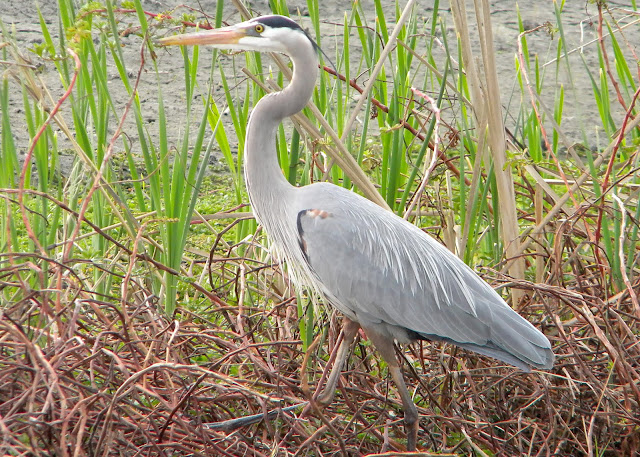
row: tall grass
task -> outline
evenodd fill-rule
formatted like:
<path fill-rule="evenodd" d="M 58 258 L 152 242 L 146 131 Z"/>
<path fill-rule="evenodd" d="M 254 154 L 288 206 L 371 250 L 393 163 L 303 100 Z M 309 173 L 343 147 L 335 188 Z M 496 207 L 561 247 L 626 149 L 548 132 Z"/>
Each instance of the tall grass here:
<path fill-rule="evenodd" d="M 210 420 L 253 413 L 257 398 L 270 408 L 275 395 L 288 401 L 304 397 L 307 378 L 317 380 L 328 355 L 315 335 L 331 340 L 334 329 L 304 294 L 296 297 L 250 213 L 242 176 L 245 129 L 252 106 L 264 95 L 285 85 L 291 74 L 286 59 L 250 53 L 236 54 L 193 48 L 170 51 L 181 58 L 177 70 L 165 50 L 154 48 L 155 37 L 195 27 L 221 26 L 224 18 L 234 22 L 251 13 L 236 1 L 239 14 L 230 14 L 221 1 L 208 24 L 190 10 L 148 11 L 140 1 L 78 6 L 73 0 L 58 0 L 58 18 L 53 27 L 40 15 L 42 42 L 30 50 L 17 42 L 8 24 L 2 24 L 1 59 L 6 69 L 0 85 L 0 246 L 2 340 L 13 342 L 3 349 L 0 365 L 26 389 L 39 389 L 44 384 L 25 382 L 27 373 L 42 373 L 60 402 L 50 408 L 73 424 L 77 446 L 104 445 L 112 438 L 109 421 L 161 410 L 167 425 L 176 412 L 184 424 L 203 410 L 164 394 L 182 381 L 189 400 L 204 378 L 233 398 Z M 482 431 L 471 437 L 455 418 L 424 426 L 444 444 L 428 445 L 441 451 L 480 449 L 488 453 L 528 449 L 591 453 L 637 448 L 631 437 L 639 425 L 620 405 L 637 405 L 638 267 L 639 249 L 638 98 L 637 56 L 623 31 L 633 28 L 638 14 L 595 7 L 595 41 L 578 43 L 567 30 L 562 2 L 553 2 L 554 23 L 525 30 L 523 9 L 513 12 L 520 31 L 514 63 L 518 74 L 512 87 L 495 87 L 495 53 L 487 43 L 483 54 L 471 43 L 492 38 L 487 28 L 477 38 L 466 25 L 474 13 L 457 4 L 454 36 L 437 0 L 429 14 L 380 1 L 351 3 L 337 24 L 322 19 L 319 1 L 307 0 L 308 19 L 294 16 L 311 29 L 326 53 L 311 106 L 278 131 L 277 152 L 284 175 L 297 186 L 324 180 L 355 190 L 422 227 L 488 278 L 507 281 L 522 299 L 518 307 L 552 337 L 560 366 L 552 377 L 536 377 L 536 389 L 508 377 L 488 385 L 480 358 L 463 363 L 438 350 L 426 366 L 423 353 L 404 351 L 406 359 L 433 384 L 416 388 L 420 411 L 448 418 L 462 414 Z M 294 445 L 330 454 L 344 448 L 345 441 L 367 453 L 379 450 L 388 416 L 377 392 L 363 401 L 363 413 L 335 412 L 340 420 L 291 426 Z M 366 343 L 357 350 L 361 358 L 343 395 L 380 391 L 382 365 L 368 363 Z M 89 386 L 81 395 L 98 395 L 102 410 L 86 416 L 99 436 L 83 437 L 75 412 L 85 407 L 58 387 Z M 41 443 L 11 408 L 1 410 L 16 452 L 26 442 Z M 567 131 L 576 102 L 586 98 L 597 108 L 597 119 Z M 222 189 L 207 171 L 214 153 L 224 162 L 229 187 Z M 576 422 L 567 405 L 581 410 L 594 409 L 591 425 Z M 179 371 L 197 364 L 208 367 L 186 381 L 177 379 Z M 137 387 L 136 401 L 119 409 L 128 382 Z M 266 425 L 253 435 L 255 442 L 278 435 Z M 285 0 L 270 2 L 273 13 L 291 14 Z M 512 119 L 501 113 L 501 102 L 517 105 Z M 588 76 L 589 88 L 575 89 L 578 73 Z M 599 413 L 614 417 L 615 439 Z M 135 375 L 151 368 L 164 375 L 153 379 Z M 176 436 L 191 440 L 197 433 L 185 426 Z M 232 455 L 249 452 L 242 438 L 243 447 L 224 447 Z M 19 414 L 32 414 L 39 403 L 33 399 Z M 547 36 L 546 54 L 531 40 Z M 325 432 L 334 436 L 324 444 L 313 440 Z M 41 78 L 40 62 L 56 77 Z M 59 364 L 58 354 L 73 354 L 73 360 Z M 522 397 L 504 398 L 505 392 L 523 392 Z M 477 0 L 478 15 L 489 3 Z M 576 385 L 590 389 L 572 396 Z M 135 433 L 125 438 L 139 446 Z"/>

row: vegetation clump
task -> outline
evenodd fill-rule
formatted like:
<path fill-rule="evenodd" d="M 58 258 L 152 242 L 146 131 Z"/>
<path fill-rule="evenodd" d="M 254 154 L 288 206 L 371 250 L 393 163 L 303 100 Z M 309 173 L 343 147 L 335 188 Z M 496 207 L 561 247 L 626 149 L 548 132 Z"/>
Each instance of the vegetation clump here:
<path fill-rule="evenodd" d="M 41 42 L 26 47 L 8 24 L 1 24 L 0 273 L 0 450 L 7 455 L 361 455 L 403 449 L 401 406 L 382 361 L 362 337 L 340 383 L 339 400 L 323 411 L 313 406 L 313 391 L 323 383 L 339 328 L 339 318 L 291 289 L 286 270 L 274 259 L 248 205 L 242 177 L 244 130 L 251 108 L 260 97 L 286 83 L 287 63 L 266 64 L 259 55 L 156 49 L 154 38 L 194 28 L 220 27 L 223 17 L 240 20 L 220 3 L 213 15 L 182 6 L 167 12 L 144 11 L 141 2 L 89 2 L 77 10 L 74 0 L 58 0 L 56 27 L 40 14 Z M 325 179 L 362 193 L 427 230 L 509 297 L 513 306 L 550 338 L 558 361 L 551 371 L 525 374 L 445 344 L 424 342 L 399 349 L 421 417 L 418 447 L 432 455 L 634 455 L 640 452 L 640 269 L 638 59 L 628 34 L 637 32 L 638 9 L 610 9 L 605 1 L 591 6 L 594 41 L 573 43 L 567 31 L 563 1 L 548 5 L 555 21 L 532 27 L 514 10 L 519 32 L 508 114 L 503 119 L 500 92 L 495 93 L 496 53 L 482 24 L 477 29 L 485 50 L 479 53 L 462 10 L 452 1 L 455 40 L 437 1 L 428 16 L 416 6 L 406 22 L 398 21 L 402 12 L 376 0 L 372 12 L 356 1 L 337 24 L 321 21 L 318 2 L 310 0 L 305 20 L 333 62 L 325 61 L 311 107 L 279 131 L 278 148 L 283 174 L 299 186 Z M 576 122 L 585 101 L 596 108 L 591 124 Z M 274 13 L 290 15 L 284 0 L 270 2 Z M 575 74 L 585 73 L 590 87 L 575 87 Z M 389 40 L 394 27 L 401 28 L 396 42 Z"/>

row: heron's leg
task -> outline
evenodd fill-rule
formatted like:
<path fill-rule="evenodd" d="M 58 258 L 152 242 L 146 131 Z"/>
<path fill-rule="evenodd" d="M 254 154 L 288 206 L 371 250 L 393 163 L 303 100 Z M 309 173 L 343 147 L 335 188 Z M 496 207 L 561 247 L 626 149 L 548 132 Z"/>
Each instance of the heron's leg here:
<path fill-rule="evenodd" d="M 401 397 L 403 406 L 405 427 L 407 436 L 407 451 L 412 452 L 416 449 L 419 418 L 417 409 L 404 381 L 403 374 L 396 357 L 393 341 L 375 331 L 364 328 L 365 333 L 375 346 L 387 363 L 389 371 Z"/>
<path fill-rule="evenodd" d="M 337 352 L 332 369 L 328 378 L 325 388 L 316 401 L 321 405 L 326 406 L 332 402 L 335 395 L 338 380 L 342 371 L 344 363 L 350 352 L 351 346 L 360 326 L 357 322 L 351 320 L 344 316 L 343 321 L 343 338 Z"/>

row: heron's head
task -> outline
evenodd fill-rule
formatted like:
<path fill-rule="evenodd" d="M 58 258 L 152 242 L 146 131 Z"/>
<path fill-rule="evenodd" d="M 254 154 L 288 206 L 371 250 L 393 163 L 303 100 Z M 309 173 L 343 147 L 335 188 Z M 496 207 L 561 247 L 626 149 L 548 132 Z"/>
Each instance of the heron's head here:
<path fill-rule="evenodd" d="M 310 43 L 317 52 L 317 45 L 299 25 L 288 17 L 276 15 L 259 17 L 231 26 L 210 30 L 162 38 L 158 41 L 162 46 L 175 45 L 197 45 L 201 44 L 210 45 L 221 49 L 287 53 L 298 48 L 303 44 Z"/>

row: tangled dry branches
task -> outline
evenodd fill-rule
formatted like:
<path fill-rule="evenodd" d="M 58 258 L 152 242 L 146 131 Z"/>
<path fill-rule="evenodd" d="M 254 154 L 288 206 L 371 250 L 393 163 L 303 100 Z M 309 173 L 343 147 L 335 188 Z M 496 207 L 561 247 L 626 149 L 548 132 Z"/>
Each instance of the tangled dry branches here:
<path fill-rule="evenodd" d="M 2 287 L 13 287 L 21 298 L 5 307 L 0 325 L 0 429 L 3 451 L 12 455 L 106 456 L 111 455 L 360 455 L 402 447 L 403 430 L 400 403 L 380 361 L 366 340 L 361 339 L 340 385 L 340 394 L 332 406 L 322 411 L 310 406 L 306 383 L 317 384 L 326 366 L 328 345 L 335 341 L 336 320 L 315 323 L 329 342 L 312 346 L 303 370 L 305 354 L 298 329 L 296 303 L 291 299 L 282 299 L 273 306 L 223 306 L 223 301 L 195 313 L 184 310 L 171 322 L 158 312 L 154 298 L 142 280 L 129 282 L 128 302 L 118 297 L 97 297 L 82 279 L 62 267 L 41 269 L 48 259 L 32 257 L 2 264 Z M 632 455 L 640 450 L 640 395 L 638 321 L 627 291 L 604 300 L 586 266 L 574 258 L 577 276 L 560 284 L 510 283 L 529 295 L 520 312 L 544 331 L 553 342 L 558 363 L 550 373 L 523 374 L 507 367 L 497 368 L 495 362 L 439 344 L 412 346 L 399 353 L 413 369 L 409 378 L 421 416 L 420 444 L 426 450 L 464 455 L 481 451 L 502 455 Z M 36 290 L 20 280 L 24 268 L 40 268 L 42 277 L 64 273 L 58 290 Z M 225 288 L 252 287 L 238 276 Z M 221 263 L 219 277 L 229 276 L 230 265 Z M 264 278 L 278 269 L 258 268 Z"/>

